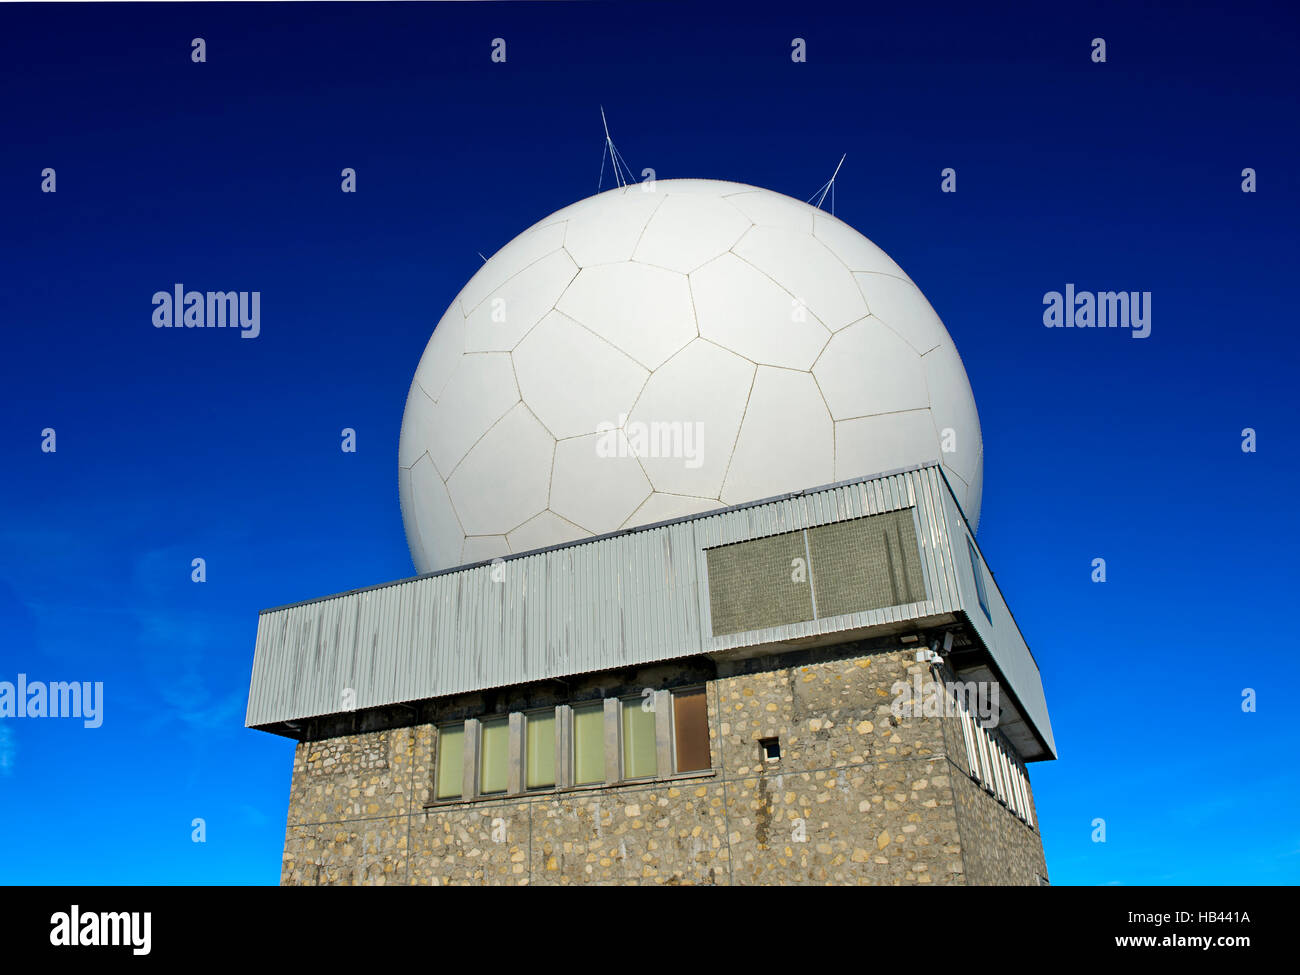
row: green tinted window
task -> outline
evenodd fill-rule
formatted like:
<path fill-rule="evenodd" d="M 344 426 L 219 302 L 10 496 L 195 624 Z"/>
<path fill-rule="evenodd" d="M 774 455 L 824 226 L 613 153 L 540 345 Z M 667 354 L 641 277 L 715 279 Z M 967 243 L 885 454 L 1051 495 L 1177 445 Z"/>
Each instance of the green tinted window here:
<path fill-rule="evenodd" d="M 604 712 L 603 703 L 573 708 L 574 784 L 591 784 L 605 781 L 604 728 Z"/>
<path fill-rule="evenodd" d="M 625 778 L 637 778 L 657 775 L 657 770 L 655 713 L 651 706 L 654 699 L 638 697 L 622 701 L 623 763 L 623 774 Z"/>
<path fill-rule="evenodd" d="M 441 727 L 438 733 L 438 765 L 436 781 L 436 798 L 441 799 L 456 798 L 462 795 L 463 781 L 464 724 L 460 723 Z"/>
<path fill-rule="evenodd" d="M 507 718 L 501 717 L 481 721 L 480 750 L 480 771 L 479 790 L 480 794 L 488 794 L 506 791 L 508 777 L 509 727 Z"/>
<path fill-rule="evenodd" d="M 526 714 L 525 741 L 525 788 L 540 788 L 554 786 L 556 781 L 555 770 L 555 710 Z"/>

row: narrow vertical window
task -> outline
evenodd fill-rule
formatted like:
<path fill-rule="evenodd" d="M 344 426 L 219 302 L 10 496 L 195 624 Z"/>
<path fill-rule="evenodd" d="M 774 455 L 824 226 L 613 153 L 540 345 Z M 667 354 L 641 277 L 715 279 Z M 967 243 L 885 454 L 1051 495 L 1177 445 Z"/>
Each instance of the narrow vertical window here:
<path fill-rule="evenodd" d="M 995 748 L 997 752 L 997 771 L 1002 781 L 1002 800 L 1013 812 L 1016 804 L 1011 798 L 1011 780 L 1006 767 L 1006 751 L 1002 746 L 1002 741 L 995 741 Z"/>
<path fill-rule="evenodd" d="M 436 799 L 460 798 L 462 794 L 463 784 L 464 724 L 459 723 L 438 728 L 438 766 L 436 782 Z"/>
<path fill-rule="evenodd" d="M 1012 770 L 1013 782 L 1017 798 L 1017 812 L 1022 820 L 1027 820 L 1027 812 L 1028 806 L 1027 797 L 1024 790 L 1024 781 L 1022 776 L 1018 759 L 1012 759 Z"/>
<path fill-rule="evenodd" d="M 1011 811 L 1015 811 L 1015 800 L 1009 772 L 1008 760 L 1005 749 L 1000 741 L 997 744 L 997 751 L 1004 792 L 1003 798 Z"/>
<path fill-rule="evenodd" d="M 1013 784 L 1017 799 L 1017 812 L 1022 821 L 1027 820 L 1027 799 L 1024 792 L 1022 779 L 1018 760 L 1013 758 L 1012 761 L 1012 770 Z"/>
<path fill-rule="evenodd" d="M 1027 771 L 1022 764 L 1019 768 L 1023 793 L 1025 798 L 1024 811 L 1024 816 L 1026 824 L 1033 828 L 1034 820 L 1031 807 L 1030 788 L 1030 784 L 1028 780 Z"/>
<path fill-rule="evenodd" d="M 997 740 L 990 735 L 990 751 L 997 797 L 1005 803 L 1007 799 L 1007 789 L 1004 774 L 1003 758 L 1000 745 Z"/>
<path fill-rule="evenodd" d="M 546 711 L 530 713 L 525 716 L 525 787 L 529 789 L 552 787 L 556 784 L 555 753 L 556 722 L 554 708 Z"/>
<path fill-rule="evenodd" d="M 980 560 L 972 540 L 968 537 L 968 548 L 976 589 L 978 601 L 981 609 L 991 623 L 991 615 Z"/>
<path fill-rule="evenodd" d="M 970 776 L 978 779 L 979 773 L 973 734 L 971 727 L 971 718 L 965 707 L 965 703 L 958 699 L 959 718 Z"/>
<path fill-rule="evenodd" d="M 479 793 L 483 795 L 504 792 L 508 783 L 509 723 L 506 716 L 481 720 L 480 745 Z"/>
<path fill-rule="evenodd" d="M 575 785 L 605 782 L 604 722 L 604 708 L 602 703 L 591 704 L 572 708 L 573 722 L 573 767 Z"/>
<path fill-rule="evenodd" d="M 1013 756 L 1008 755 L 1008 778 L 1012 799 L 1011 807 L 1018 817 L 1023 820 L 1023 799 L 1020 791 L 1018 770 Z"/>
<path fill-rule="evenodd" d="M 657 764 L 655 730 L 656 726 L 654 710 L 643 707 L 644 697 L 626 698 L 622 703 L 623 776 L 628 779 L 651 777 L 657 775 Z"/>
<path fill-rule="evenodd" d="M 705 687 L 675 692 L 672 697 L 675 765 L 675 772 L 703 771 L 711 767 Z"/>
<path fill-rule="evenodd" d="M 977 743 L 980 761 L 980 781 L 984 788 L 991 793 L 995 791 L 989 754 L 989 737 L 986 730 L 976 722 L 977 736 Z"/>
<path fill-rule="evenodd" d="M 998 768 L 995 743 L 991 734 L 985 731 L 986 748 L 989 766 L 989 784 L 995 798 L 1001 798 L 1002 790 Z"/>

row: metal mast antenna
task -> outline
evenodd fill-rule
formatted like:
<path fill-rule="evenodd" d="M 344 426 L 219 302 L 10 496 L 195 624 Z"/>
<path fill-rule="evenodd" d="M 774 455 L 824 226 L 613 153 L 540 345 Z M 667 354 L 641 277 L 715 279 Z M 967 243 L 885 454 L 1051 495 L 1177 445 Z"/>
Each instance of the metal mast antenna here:
<path fill-rule="evenodd" d="M 603 183 L 603 172 L 606 154 L 610 158 L 616 182 L 619 187 L 624 187 L 630 182 L 634 181 L 632 171 L 615 146 L 610 135 L 606 117 L 602 105 L 600 109 L 605 137 L 605 144 L 603 148 L 600 173 L 597 190 L 600 190 Z"/>
<path fill-rule="evenodd" d="M 826 183 L 806 201 L 820 208 L 828 193 L 831 195 L 831 212 L 834 216 L 834 186 L 835 180 L 847 156 L 846 152 L 839 162 L 830 180 Z M 815 196 L 816 202 L 812 203 Z"/>

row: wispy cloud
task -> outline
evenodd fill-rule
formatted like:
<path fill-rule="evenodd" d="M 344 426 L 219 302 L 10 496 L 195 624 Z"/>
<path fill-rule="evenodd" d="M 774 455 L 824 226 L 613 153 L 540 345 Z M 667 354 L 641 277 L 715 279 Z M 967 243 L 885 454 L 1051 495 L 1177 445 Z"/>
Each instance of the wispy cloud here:
<path fill-rule="evenodd" d="M 7 724 L 0 724 L 0 775 L 7 776 L 11 775 L 15 766 L 17 748 L 13 731 Z"/>

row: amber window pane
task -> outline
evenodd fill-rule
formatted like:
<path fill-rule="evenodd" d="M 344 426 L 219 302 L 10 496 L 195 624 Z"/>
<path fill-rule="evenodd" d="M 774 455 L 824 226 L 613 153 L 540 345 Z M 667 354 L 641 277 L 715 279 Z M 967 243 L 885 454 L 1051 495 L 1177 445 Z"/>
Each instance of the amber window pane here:
<path fill-rule="evenodd" d="M 699 688 L 673 694 L 674 737 L 676 756 L 676 772 L 683 772 L 702 770 L 711 768 L 705 689 Z"/>

